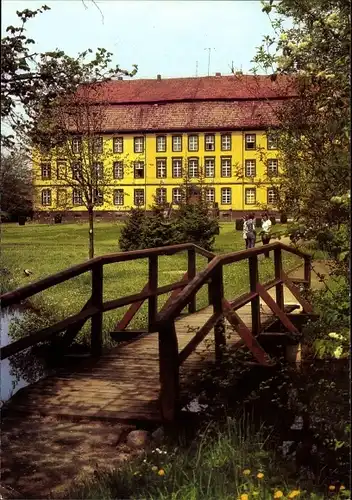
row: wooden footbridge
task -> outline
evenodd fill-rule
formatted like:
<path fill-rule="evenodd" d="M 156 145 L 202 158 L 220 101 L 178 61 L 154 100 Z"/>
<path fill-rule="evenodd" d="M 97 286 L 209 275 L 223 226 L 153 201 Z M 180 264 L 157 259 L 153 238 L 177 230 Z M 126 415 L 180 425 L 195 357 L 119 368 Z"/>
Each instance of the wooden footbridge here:
<path fill-rule="evenodd" d="M 254 363 L 269 367 L 273 362 L 265 349 L 264 339 L 269 336 L 279 343 L 287 340 L 298 343 L 299 333 L 292 310 L 300 306 L 304 315 L 312 314 L 312 306 L 301 296 L 297 282 L 310 286 L 310 256 L 277 241 L 266 246 L 217 256 L 192 244 L 187 244 L 106 255 L 98 257 L 1 296 L 2 308 L 18 304 L 38 293 L 87 272 L 91 273 L 92 292 L 90 298 L 81 311 L 55 324 L 1 348 L 1 359 L 8 358 L 41 342 L 51 340 L 56 352 L 64 354 L 86 322 L 91 320 L 91 358 L 78 363 L 70 369 L 64 368 L 58 370 L 55 376 L 50 376 L 19 391 L 7 404 L 7 413 L 26 416 L 35 414 L 98 419 L 125 420 L 173 421 L 186 400 L 186 380 L 197 375 L 210 355 L 214 361 L 220 360 L 225 344 L 236 347 L 245 345 L 252 354 Z M 149 280 L 141 293 L 103 302 L 103 267 L 113 263 L 131 261 L 136 259 L 149 259 Z M 248 261 L 250 291 L 236 298 L 224 297 L 223 269 L 228 265 L 240 261 Z M 188 271 L 181 280 L 165 286 L 158 286 L 158 258 L 162 255 L 173 255 L 180 252 L 188 252 Z M 105 354 L 102 347 L 104 313 L 127 305 L 131 306 L 112 335 L 114 340 L 126 340 Z M 304 263 L 304 277 L 291 280 L 283 270 L 282 252 L 290 252 L 302 258 Z M 126 329 L 144 301 L 148 301 L 148 330 L 135 338 L 135 332 Z M 270 282 L 260 283 L 258 277 L 258 257 L 268 251 L 274 260 L 275 276 Z M 200 311 L 196 311 L 196 295 L 204 287 L 208 287 L 208 306 Z M 274 318 L 279 319 L 285 331 L 265 333 L 265 325 Z M 197 253 L 209 260 L 202 272 L 196 273 L 196 257 Z M 213 352 L 204 348 L 205 339 L 210 333 L 214 341 Z M 172 293 L 159 312 L 157 297 Z M 295 298 L 296 305 L 285 305 L 285 293 Z M 188 315 L 181 314 L 187 307 Z"/>

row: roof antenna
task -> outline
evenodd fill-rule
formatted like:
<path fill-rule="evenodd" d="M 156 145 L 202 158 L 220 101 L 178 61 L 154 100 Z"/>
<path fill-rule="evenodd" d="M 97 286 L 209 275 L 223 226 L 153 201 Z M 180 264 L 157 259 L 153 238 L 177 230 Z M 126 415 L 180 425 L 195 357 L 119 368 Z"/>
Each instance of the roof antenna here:
<path fill-rule="evenodd" d="M 208 50 L 208 77 L 210 74 L 210 65 L 211 51 L 214 50 L 215 50 L 215 48 L 211 49 L 213 48 L 206 48 L 203 50 Z"/>
<path fill-rule="evenodd" d="M 195 76 L 198 77 L 198 61 L 196 61 L 196 71 Z"/>

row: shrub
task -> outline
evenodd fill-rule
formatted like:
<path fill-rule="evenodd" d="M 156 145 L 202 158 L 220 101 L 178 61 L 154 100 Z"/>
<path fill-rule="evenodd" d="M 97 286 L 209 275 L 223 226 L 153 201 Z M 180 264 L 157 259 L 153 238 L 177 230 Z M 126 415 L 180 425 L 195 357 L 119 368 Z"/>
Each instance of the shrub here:
<path fill-rule="evenodd" d="M 236 219 L 235 223 L 235 227 L 237 231 L 241 231 L 243 230 L 244 220 L 242 219 Z"/>
<path fill-rule="evenodd" d="M 143 248 L 152 248 L 165 246 L 180 243 L 182 239 L 180 234 L 178 232 L 175 220 L 164 218 L 164 208 L 157 206 L 153 208 L 152 214 L 146 216 L 143 229 Z"/>
<path fill-rule="evenodd" d="M 27 219 L 26 216 L 19 216 L 18 218 L 18 222 L 20 226 L 25 225 L 26 219 Z"/>
<path fill-rule="evenodd" d="M 144 211 L 139 208 L 134 208 L 136 209 L 132 209 L 121 231 L 119 241 L 120 250 L 125 251 L 136 250 L 145 248 L 143 238 L 144 240 L 144 231 L 146 220 L 146 216 Z"/>
<path fill-rule="evenodd" d="M 217 219 L 213 219 L 209 217 L 208 208 L 205 203 L 199 202 L 200 203 L 186 205 L 182 205 L 179 210 L 178 216 L 175 222 L 176 226 L 177 242 L 190 243 L 194 243 L 208 250 L 212 250 L 215 239 L 215 235 L 219 233 L 219 224 Z"/>

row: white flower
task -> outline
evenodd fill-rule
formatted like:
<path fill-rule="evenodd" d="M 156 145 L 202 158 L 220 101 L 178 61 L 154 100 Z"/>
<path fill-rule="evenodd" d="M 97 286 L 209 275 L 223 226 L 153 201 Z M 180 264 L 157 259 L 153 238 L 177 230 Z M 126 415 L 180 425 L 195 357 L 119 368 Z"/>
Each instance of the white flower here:
<path fill-rule="evenodd" d="M 329 332 L 329 337 L 335 339 L 342 340 L 343 338 L 343 336 L 339 334 L 338 334 L 335 332 L 331 332 L 330 334 Z"/>
<path fill-rule="evenodd" d="M 336 348 L 333 354 L 334 354 L 335 358 L 340 358 L 341 355 L 343 351 L 342 346 L 340 346 Z"/>

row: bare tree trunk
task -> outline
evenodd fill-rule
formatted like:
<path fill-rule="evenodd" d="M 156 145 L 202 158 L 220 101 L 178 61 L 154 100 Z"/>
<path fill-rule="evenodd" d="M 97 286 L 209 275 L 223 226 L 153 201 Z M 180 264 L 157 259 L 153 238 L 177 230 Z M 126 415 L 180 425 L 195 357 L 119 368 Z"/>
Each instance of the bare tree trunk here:
<path fill-rule="evenodd" d="M 94 257 L 94 225 L 93 210 L 93 206 L 89 206 L 88 209 L 89 229 L 89 259 L 95 258 Z"/>

